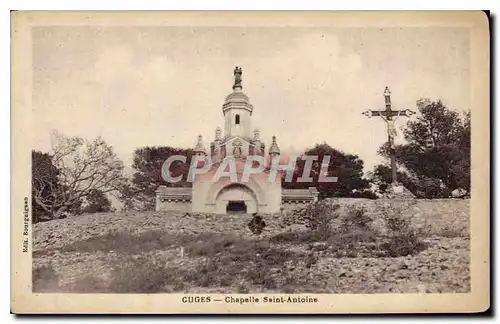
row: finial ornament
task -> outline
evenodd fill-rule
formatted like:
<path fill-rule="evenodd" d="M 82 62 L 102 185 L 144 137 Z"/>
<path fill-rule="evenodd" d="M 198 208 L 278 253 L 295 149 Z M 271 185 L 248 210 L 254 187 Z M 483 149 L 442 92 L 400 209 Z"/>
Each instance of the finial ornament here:
<path fill-rule="evenodd" d="M 272 141 L 271 145 L 269 149 L 269 154 L 272 155 L 278 155 L 280 154 L 280 150 L 276 142 L 276 136 L 272 136 Z"/>
<path fill-rule="evenodd" d="M 198 140 L 194 150 L 195 153 L 199 153 L 204 154 L 206 153 L 205 150 L 203 143 L 202 135 L 198 135 Z"/>
<path fill-rule="evenodd" d="M 260 133 L 259 129 L 255 128 L 257 129 L 254 129 L 253 133 L 254 137 L 253 139 L 256 141 L 260 140 Z"/>
<path fill-rule="evenodd" d="M 233 89 L 240 88 L 241 90 L 242 86 L 242 68 L 237 66 L 236 66 L 234 70 L 234 75 L 235 79 L 234 82 Z"/>
<path fill-rule="evenodd" d="M 215 134 L 215 138 L 216 140 L 220 140 L 221 138 L 221 129 L 222 128 L 218 127 L 217 126 Z"/>

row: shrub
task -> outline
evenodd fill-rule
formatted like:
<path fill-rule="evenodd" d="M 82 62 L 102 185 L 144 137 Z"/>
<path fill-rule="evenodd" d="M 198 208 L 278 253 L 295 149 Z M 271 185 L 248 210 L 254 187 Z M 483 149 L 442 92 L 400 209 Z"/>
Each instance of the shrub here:
<path fill-rule="evenodd" d="M 249 228 L 253 234 L 257 235 L 261 234 L 266 224 L 260 215 L 257 215 L 256 212 L 253 216 L 252 220 L 248 223 L 248 226 Z"/>
<path fill-rule="evenodd" d="M 409 220 L 401 216 L 400 209 L 392 212 L 385 209 L 383 215 L 388 231 L 387 238 L 381 245 L 382 249 L 386 252 L 387 256 L 394 257 L 413 255 L 418 253 L 427 248 L 427 244 L 420 239 L 419 231 L 413 226 Z"/>
<path fill-rule="evenodd" d="M 298 224 L 303 225 L 310 230 L 328 230 L 333 220 L 338 217 L 337 209 L 341 206 L 337 205 L 331 205 L 325 200 L 321 200 L 321 201 L 309 204 L 307 207 L 299 210 L 295 210 L 288 212 L 282 213 L 282 227 L 289 226 L 293 224 Z"/>
<path fill-rule="evenodd" d="M 344 232 L 348 232 L 353 230 L 356 231 L 370 231 L 374 230 L 370 227 L 373 221 L 367 214 L 365 208 L 357 208 L 353 206 L 350 206 L 345 216 L 341 220 L 340 231 Z"/>
<path fill-rule="evenodd" d="M 386 232 L 381 232 L 373 223 L 373 219 L 369 216 L 364 208 L 351 207 L 342 215 L 337 214 L 338 204 L 330 207 L 322 202 L 308 207 L 308 231 L 287 232 L 278 234 L 270 238 L 271 243 L 304 243 L 327 242 L 327 248 L 337 257 L 395 257 L 415 254 L 427 248 L 427 244 L 420 238 L 425 236 L 426 228 L 416 229 L 409 220 L 400 216 L 400 210 L 391 210 L 387 206 L 383 211 L 383 222 L 386 228 Z M 338 227 L 332 229 L 332 225 L 337 218 L 340 222 Z M 448 235 L 456 235 L 456 232 L 450 231 Z"/>
<path fill-rule="evenodd" d="M 380 234 L 372 225 L 372 220 L 367 214 L 365 208 L 357 208 L 352 206 L 348 208 L 346 213 L 342 215 L 338 229 L 328 240 L 331 249 L 337 257 L 348 257 L 369 256 L 373 256 L 374 250 L 373 246 L 379 238 Z"/>
<path fill-rule="evenodd" d="M 337 204 L 333 205 L 328 204 L 327 201 L 324 200 L 319 202 L 311 204 L 306 208 L 305 215 L 305 222 L 306 228 L 315 233 L 322 238 L 327 238 L 331 232 L 331 227 L 332 221 L 339 217 L 337 210 L 341 207 Z"/>

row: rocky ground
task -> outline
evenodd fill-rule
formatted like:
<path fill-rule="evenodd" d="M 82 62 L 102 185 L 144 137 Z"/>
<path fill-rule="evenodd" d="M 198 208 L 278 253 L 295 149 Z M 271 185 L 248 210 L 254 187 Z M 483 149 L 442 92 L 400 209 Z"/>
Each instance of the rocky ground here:
<path fill-rule="evenodd" d="M 303 225 L 283 221 L 288 215 L 265 215 L 266 227 L 261 235 L 253 235 L 246 225 L 251 220 L 251 215 L 211 215 L 207 214 L 187 215 L 175 212 L 128 212 L 82 215 L 33 225 L 33 278 L 34 292 L 115 292 L 119 293 L 162 292 L 276 292 L 315 293 L 450 292 L 466 292 L 470 291 L 468 215 L 469 201 L 462 200 L 420 201 L 395 205 L 391 202 L 361 200 L 347 201 L 342 199 L 342 209 L 349 205 L 362 206 L 375 223 L 387 209 L 409 219 L 422 246 L 409 255 L 389 257 L 376 240 L 356 241 L 350 245 L 352 235 L 310 240 L 302 235 L 308 231 Z"/>

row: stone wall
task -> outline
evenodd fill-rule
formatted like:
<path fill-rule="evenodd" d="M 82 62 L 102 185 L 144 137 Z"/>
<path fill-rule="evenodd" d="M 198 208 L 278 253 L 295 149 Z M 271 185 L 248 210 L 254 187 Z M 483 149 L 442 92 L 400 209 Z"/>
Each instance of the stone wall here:
<path fill-rule="evenodd" d="M 465 232 L 469 232 L 470 216 L 470 199 L 379 199 L 375 200 L 351 198 L 337 198 L 335 199 L 327 199 L 328 203 L 336 204 L 340 205 L 341 212 L 351 207 L 364 208 L 368 214 L 375 220 L 382 218 L 385 210 L 398 213 L 402 216 L 410 219 L 415 226 L 422 227 L 432 225 L 432 227 L 438 229 L 454 227 L 460 227 Z"/>
<path fill-rule="evenodd" d="M 183 212 L 183 213 L 187 212 L 191 212 L 191 202 L 189 201 L 172 201 L 166 200 L 162 202 L 157 197 L 156 205 L 157 203 L 156 210 L 157 211 L 170 211 Z"/>
<path fill-rule="evenodd" d="M 470 211 L 470 200 L 466 199 L 390 199 L 379 199 L 375 200 L 355 198 L 332 198 L 324 200 L 330 204 L 339 204 L 341 213 L 352 207 L 359 208 L 364 208 L 369 215 L 375 220 L 381 219 L 385 210 L 399 213 L 403 216 L 410 218 L 417 227 L 431 225 L 436 228 L 454 227 L 458 226 L 463 227 L 463 231 L 468 231 Z M 192 211 L 192 206 L 190 201 L 163 200 L 157 199 L 157 211 L 172 211 L 184 213 Z M 288 217 L 296 211 L 301 211 L 310 204 L 306 202 L 283 202 L 282 207 L 284 212 L 282 216 Z M 269 214 L 266 219 L 272 219 L 276 217 L 280 217 L 280 213 L 270 213 L 260 212 L 263 214 Z"/>
<path fill-rule="evenodd" d="M 382 231 L 385 226 L 385 215 L 397 215 L 410 220 L 412 225 L 425 231 L 431 230 L 434 232 L 452 232 L 468 234 L 470 225 L 470 200 L 454 199 L 434 199 L 430 200 L 418 199 L 379 199 L 375 200 L 352 198 L 336 198 L 323 200 L 320 204 L 335 205 L 339 205 L 339 209 L 332 209 L 340 217 L 335 219 L 332 224 L 334 226 L 340 226 L 343 218 L 351 208 L 360 209 L 364 209 L 366 214 L 373 220 L 373 225 Z M 306 213 L 305 208 L 290 208 L 294 205 L 288 206 L 284 205 L 286 207 L 280 215 L 274 215 L 269 218 L 278 217 L 280 222 L 287 226 L 294 224 L 299 225 L 304 225 Z"/>
<path fill-rule="evenodd" d="M 292 211 L 303 209 L 307 207 L 310 203 L 304 202 L 299 203 L 297 202 L 283 202 L 282 205 L 283 211 L 288 212 L 294 212 Z"/>

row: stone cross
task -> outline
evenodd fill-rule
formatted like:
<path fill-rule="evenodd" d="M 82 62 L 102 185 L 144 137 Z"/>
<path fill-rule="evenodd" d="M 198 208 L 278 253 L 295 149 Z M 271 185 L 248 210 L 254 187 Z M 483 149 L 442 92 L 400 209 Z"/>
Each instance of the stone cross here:
<path fill-rule="evenodd" d="M 402 116 L 409 117 L 416 113 L 413 111 L 408 109 L 404 110 L 392 110 L 390 97 L 391 93 L 387 85 L 384 92 L 385 102 L 385 110 L 381 110 L 375 111 L 369 110 L 362 113 L 364 115 L 370 118 L 376 116 L 380 117 L 386 122 L 387 126 L 388 140 L 388 144 L 390 152 L 390 156 L 392 176 L 392 183 L 394 186 L 397 182 L 397 170 L 395 157 L 394 136 L 396 135 L 395 122 L 398 116 Z"/>

